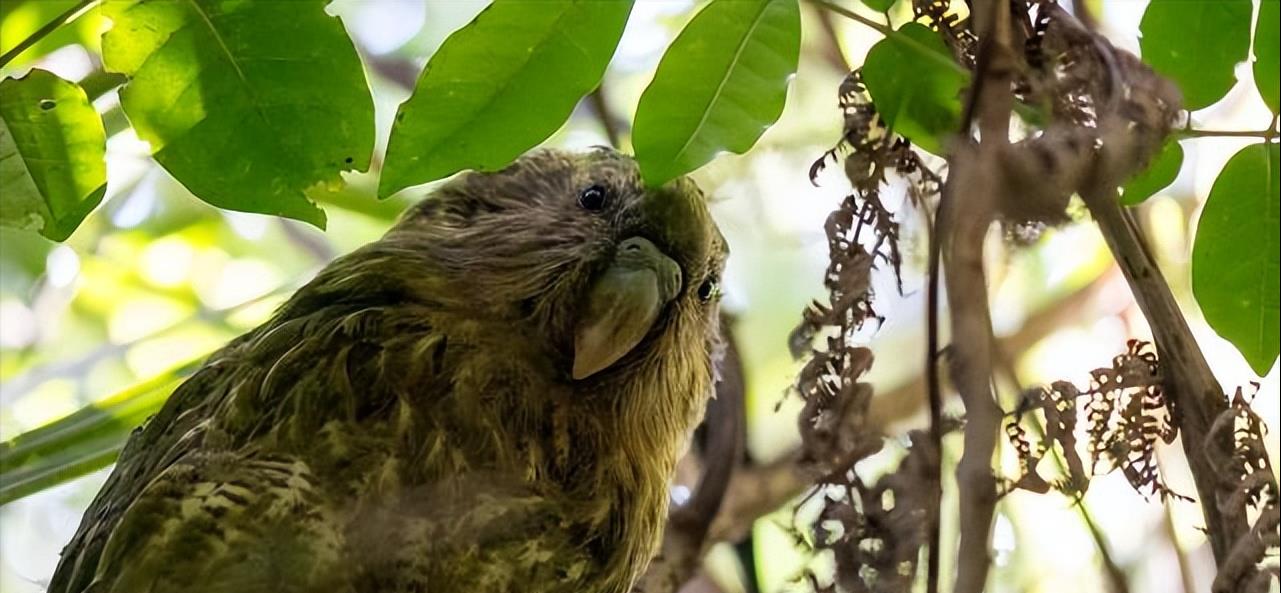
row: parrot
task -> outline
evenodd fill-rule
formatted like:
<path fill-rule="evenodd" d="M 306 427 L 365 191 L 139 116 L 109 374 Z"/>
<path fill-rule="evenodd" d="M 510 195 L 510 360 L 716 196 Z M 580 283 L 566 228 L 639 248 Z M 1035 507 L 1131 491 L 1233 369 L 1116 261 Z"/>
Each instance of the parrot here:
<path fill-rule="evenodd" d="M 330 262 L 259 326 L 214 352 L 130 438 L 65 549 L 49 585 L 53 593 L 627 593 L 647 566 L 663 535 L 675 465 L 712 394 L 721 342 L 718 318 L 720 279 L 729 250 L 696 183 L 684 176 L 658 186 L 645 184 L 635 159 L 609 148 L 535 149 L 500 170 L 461 172 L 410 207 L 381 238 Z"/>

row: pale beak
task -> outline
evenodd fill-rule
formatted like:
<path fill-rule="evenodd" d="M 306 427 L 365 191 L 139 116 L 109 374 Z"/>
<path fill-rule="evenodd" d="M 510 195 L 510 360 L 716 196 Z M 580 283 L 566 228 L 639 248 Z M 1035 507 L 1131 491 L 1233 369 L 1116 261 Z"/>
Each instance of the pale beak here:
<path fill-rule="evenodd" d="M 631 237 L 620 243 L 613 262 L 592 284 L 576 327 L 572 376 L 576 380 L 586 378 L 612 365 L 637 346 L 649 331 L 664 307 L 680 290 L 682 279 L 680 266 L 648 240 L 640 237 Z"/>

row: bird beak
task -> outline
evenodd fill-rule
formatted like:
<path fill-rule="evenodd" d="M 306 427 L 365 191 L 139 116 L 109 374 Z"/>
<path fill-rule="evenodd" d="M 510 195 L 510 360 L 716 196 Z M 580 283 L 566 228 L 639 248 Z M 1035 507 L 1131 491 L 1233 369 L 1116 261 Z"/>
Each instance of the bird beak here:
<path fill-rule="evenodd" d="M 584 379 L 613 364 L 633 349 L 647 334 L 665 305 L 673 299 L 680 290 L 682 278 L 679 265 L 648 240 L 640 237 L 631 237 L 620 243 L 613 262 L 594 282 L 589 290 L 582 316 L 576 326 L 572 375 L 575 380 Z"/>

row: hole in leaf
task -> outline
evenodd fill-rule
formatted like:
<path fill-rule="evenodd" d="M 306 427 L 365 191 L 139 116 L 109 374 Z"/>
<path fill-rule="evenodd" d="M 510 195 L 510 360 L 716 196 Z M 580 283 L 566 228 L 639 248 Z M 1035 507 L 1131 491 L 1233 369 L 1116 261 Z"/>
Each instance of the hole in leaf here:
<path fill-rule="evenodd" d="M 52 109 L 56 106 L 56 102 L 48 99 L 44 99 L 39 102 L 39 107 L 43 110 L 47 111 Z"/>

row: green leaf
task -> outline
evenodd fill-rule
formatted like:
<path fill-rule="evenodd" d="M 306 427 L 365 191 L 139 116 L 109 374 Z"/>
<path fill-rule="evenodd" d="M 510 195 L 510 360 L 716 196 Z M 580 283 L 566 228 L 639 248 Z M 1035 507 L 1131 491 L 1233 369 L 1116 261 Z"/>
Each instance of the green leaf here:
<path fill-rule="evenodd" d="M 1233 71 L 1236 64 L 1248 58 L 1252 0 L 1151 0 L 1140 23 L 1140 45 L 1143 59 L 1159 73 L 1172 79 L 1182 90 L 1185 108 L 1189 110 L 1201 109 L 1219 100 L 1237 82 Z"/>
<path fill-rule="evenodd" d="M 174 389 L 203 363 L 201 357 L 127 389 L 65 417 L 0 444 L 0 505 L 4 504 L 96 471 L 113 463 L 133 431 L 161 408 Z"/>
<path fill-rule="evenodd" d="M 862 68 L 862 77 L 877 110 L 891 129 L 929 152 L 941 154 L 944 138 L 958 131 L 962 115 L 962 91 L 967 86 L 968 75 L 955 64 L 941 38 L 934 32 L 919 23 L 907 23 L 893 34 L 881 40 L 869 50 Z"/>
<path fill-rule="evenodd" d="M 103 37 L 103 58 L 108 69 L 131 77 L 120 93 L 122 105 L 139 137 L 150 142 L 156 160 L 196 196 L 220 208 L 285 216 L 324 227 L 324 213 L 303 195 L 309 187 L 341 183 L 340 171 L 368 168 L 374 140 L 373 104 L 361 63 L 340 22 L 324 13 L 325 0 L 107 0 L 102 9 L 114 25 Z"/>
<path fill-rule="evenodd" d="M 1130 206 L 1137 205 L 1170 185 L 1176 178 L 1180 170 L 1184 156 L 1181 146 L 1177 141 L 1171 140 L 1164 146 L 1159 154 L 1149 163 L 1148 167 L 1141 172 L 1124 185 L 1122 191 L 1121 203 Z"/>
<path fill-rule="evenodd" d="M 633 143 L 644 181 L 655 186 L 691 171 L 710 161 L 721 150 L 740 154 L 750 149 L 784 109 L 789 79 L 796 73 L 800 43 L 800 18 L 797 0 L 712 0 L 686 25 L 664 54 L 653 79 L 640 98 L 635 118 Z"/>
<path fill-rule="evenodd" d="M 26 77 L 0 81 L 0 185 L 5 189 L 0 204 L 0 225 L 37 231 L 52 240 L 63 241 L 100 202 L 106 191 L 105 133 L 102 121 L 79 86 L 44 70 L 32 70 Z"/>
<path fill-rule="evenodd" d="M 631 1 L 560 0 L 541 2 L 499 1 L 489 6 L 470 23 L 450 36 L 427 64 L 411 97 L 400 106 L 393 126 L 378 194 L 384 198 L 406 187 L 439 179 L 465 169 L 497 170 L 548 137 L 565 122 L 580 99 L 598 85 L 618 43 L 632 7 Z"/>
<path fill-rule="evenodd" d="M 1255 83 L 1262 98 L 1273 114 L 1281 113 L 1279 97 L 1281 93 L 1281 42 L 1281 0 L 1262 0 L 1256 24 L 1254 43 L 1254 52 L 1255 60 L 1253 70 Z"/>
<path fill-rule="evenodd" d="M 1192 282 L 1194 295 L 1207 322 L 1221 336 L 1233 343 L 1258 375 L 1266 374 L 1281 350 L 1281 200 L 1281 152 L 1277 143 L 1252 145 L 1242 149 L 1229 160 L 1214 183 L 1199 220 L 1192 255 Z"/>

